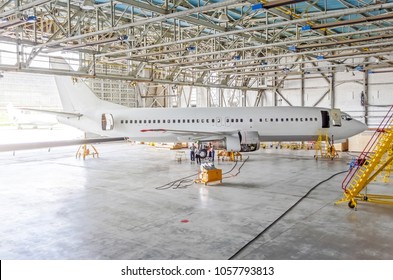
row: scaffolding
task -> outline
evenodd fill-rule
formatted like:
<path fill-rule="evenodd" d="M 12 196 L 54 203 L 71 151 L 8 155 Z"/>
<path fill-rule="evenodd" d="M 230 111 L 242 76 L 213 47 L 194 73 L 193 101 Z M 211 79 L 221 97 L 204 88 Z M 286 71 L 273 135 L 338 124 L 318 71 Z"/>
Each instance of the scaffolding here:
<path fill-rule="evenodd" d="M 333 141 L 331 143 L 327 133 L 327 132 L 320 131 L 318 135 L 318 139 L 315 143 L 315 153 L 314 157 L 315 159 L 322 158 L 327 158 L 332 160 L 339 157 L 339 155 L 336 150 L 334 146 Z"/>
<path fill-rule="evenodd" d="M 360 155 L 356 160 L 355 163 L 349 171 L 342 183 L 342 188 L 344 191 L 344 195 L 342 199 L 336 202 L 336 204 L 347 202 L 350 208 L 356 208 L 358 200 L 368 202 L 393 205 L 393 196 L 380 194 L 369 194 L 367 191 L 367 185 L 372 181 L 387 168 L 389 168 L 393 162 L 393 106 L 392 106 L 383 120 Z"/>

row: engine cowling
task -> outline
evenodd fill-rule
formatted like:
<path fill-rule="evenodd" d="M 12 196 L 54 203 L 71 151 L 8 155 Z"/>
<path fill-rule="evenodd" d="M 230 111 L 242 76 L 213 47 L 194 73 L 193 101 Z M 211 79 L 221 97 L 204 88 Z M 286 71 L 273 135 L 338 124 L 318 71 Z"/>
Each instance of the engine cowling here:
<path fill-rule="evenodd" d="M 260 148 L 260 144 L 259 135 L 256 131 L 241 131 L 243 132 L 238 132 L 238 135 L 231 136 L 227 136 L 226 139 L 226 147 L 227 151 L 242 152 L 252 152 L 257 150 Z"/>

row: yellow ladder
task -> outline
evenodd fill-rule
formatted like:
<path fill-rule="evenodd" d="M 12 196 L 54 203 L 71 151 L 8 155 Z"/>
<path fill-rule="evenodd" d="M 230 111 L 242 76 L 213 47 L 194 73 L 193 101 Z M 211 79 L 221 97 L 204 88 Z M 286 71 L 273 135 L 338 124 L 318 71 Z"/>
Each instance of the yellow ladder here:
<path fill-rule="evenodd" d="M 342 187 L 344 191 L 344 195 L 342 199 L 336 202 L 336 204 L 346 202 L 350 208 L 356 207 L 358 200 L 377 203 L 393 205 L 393 196 L 376 194 L 361 193 L 371 181 L 393 161 L 393 155 L 392 151 L 393 145 L 393 105 L 388 113 L 364 150 L 357 160 L 355 167 L 351 168 L 343 182 Z"/>
<path fill-rule="evenodd" d="M 330 144 L 329 138 L 327 132 L 319 132 L 317 141 L 315 143 L 315 153 L 314 158 L 318 160 L 318 157 L 324 158 L 328 158 L 332 160 L 339 157 L 339 155 L 335 149 L 334 144 Z M 321 155 L 319 157 L 318 153 L 319 154 Z"/>

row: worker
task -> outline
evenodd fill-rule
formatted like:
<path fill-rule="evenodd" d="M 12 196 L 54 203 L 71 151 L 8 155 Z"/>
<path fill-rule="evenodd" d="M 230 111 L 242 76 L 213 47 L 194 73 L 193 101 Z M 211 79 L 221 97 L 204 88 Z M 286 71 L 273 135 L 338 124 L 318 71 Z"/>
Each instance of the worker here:
<path fill-rule="evenodd" d="M 200 154 L 200 150 L 201 149 L 197 148 L 195 150 L 195 156 L 197 164 L 201 164 Z"/>
<path fill-rule="evenodd" d="M 214 147 L 211 143 L 210 146 L 209 155 L 212 162 L 214 162 L 214 160 L 215 152 Z"/>
<path fill-rule="evenodd" d="M 190 148 L 190 156 L 191 162 L 195 162 L 195 153 L 196 147 L 194 143 L 193 142 Z"/>

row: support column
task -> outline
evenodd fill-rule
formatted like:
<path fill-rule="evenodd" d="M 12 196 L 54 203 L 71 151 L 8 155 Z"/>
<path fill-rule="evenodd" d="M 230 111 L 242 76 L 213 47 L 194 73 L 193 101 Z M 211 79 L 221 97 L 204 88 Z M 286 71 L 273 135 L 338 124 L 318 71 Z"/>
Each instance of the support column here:
<path fill-rule="evenodd" d="M 305 76 L 303 71 L 301 71 L 301 105 L 302 107 L 305 106 Z M 303 69 L 303 64 L 300 64 L 301 69 Z"/>
<path fill-rule="evenodd" d="M 246 90 L 242 90 L 242 107 L 246 107 L 247 105 L 247 99 Z"/>
<path fill-rule="evenodd" d="M 364 71 L 363 82 L 363 90 L 361 98 L 362 106 L 364 106 L 364 114 L 365 124 L 367 125 L 369 124 L 368 117 L 368 108 L 369 90 L 369 75 L 367 70 Z"/>
<path fill-rule="evenodd" d="M 330 76 L 329 86 L 329 90 L 330 94 L 331 104 L 330 103 L 331 108 L 335 108 L 335 74 L 333 71 Z"/>

